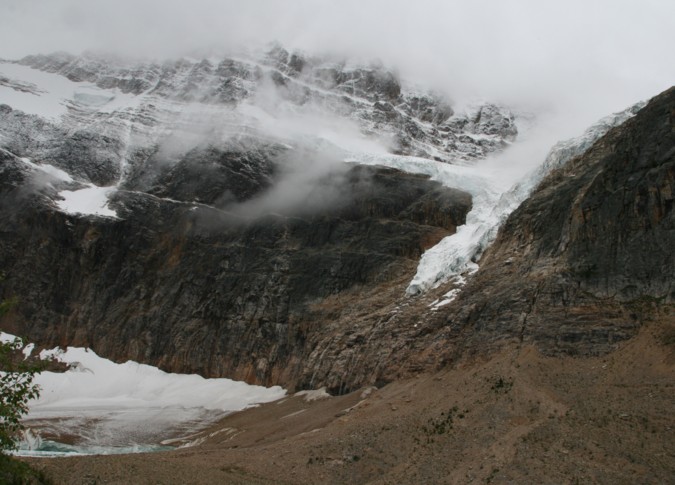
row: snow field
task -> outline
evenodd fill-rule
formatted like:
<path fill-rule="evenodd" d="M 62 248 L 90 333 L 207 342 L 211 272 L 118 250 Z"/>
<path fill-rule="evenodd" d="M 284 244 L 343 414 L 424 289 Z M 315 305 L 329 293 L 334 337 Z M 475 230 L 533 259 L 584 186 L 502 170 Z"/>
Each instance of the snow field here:
<path fill-rule="evenodd" d="M 118 364 L 99 356 L 90 349 L 69 347 L 64 351 L 58 348 L 40 353 L 41 358 L 53 357 L 72 366 L 67 372 L 58 373 L 46 371 L 37 375 L 34 382 L 41 387 L 40 398 L 29 403 L 30 410 L 24 422 L 33 431 L 22 444 L 24 454 L 39 454 L 44 443 L 39 438 L 40 428 L 52 433 L 76 436 L 79 446 L 67 452 L 112 452 L 121 450 L 143 451 L 177 435 L 188 434 L 211 423 L 227 414 L 261 403 L 277 400 L 286 395 L 286 391 L 278 386 L 267 388 L 223 378 L 206 379 L 198 375 L 176 374 L 168 373 L 151 366 L 130 361 Z M 14 340 L 14 336 L 0 332 L 2 342 Z M 34 348 L 29 344 L 23 350 L 27 357 Z"/>

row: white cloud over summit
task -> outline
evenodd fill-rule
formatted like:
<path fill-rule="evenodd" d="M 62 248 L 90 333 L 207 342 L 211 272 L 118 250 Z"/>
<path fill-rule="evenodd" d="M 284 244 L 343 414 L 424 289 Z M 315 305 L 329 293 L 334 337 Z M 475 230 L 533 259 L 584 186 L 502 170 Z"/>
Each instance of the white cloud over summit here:
<path fill-rule="evenodd" d="M 16 58 L 29 54 L 64 50 L 75 54 L 88 49 L 145 57 L 219 54 L 243 46 L 252 48 L 277 40 L 285 46 L 320 53 L 328 52 L 352 58 L 377 59 L 398 71 L 402 76 L 443 91 L 457 101 L 479 96 L 537 112 L 556 111 L 575 119 L 563 136 L 570 136 L 599 117 L 662 91 L 675 82 L 675 64 L 670 61 L 675 38 L 672 20 L 675 16 L 675 2 L 668 0 L 571 0 L 552 2 L 529 0 L 420 0 L 413 2 L 398 0 L 341 1 L 317 0 L 253 0 L 249 1 L 229 0 L 3 0 L 0 6 L 0 57 Z"/>

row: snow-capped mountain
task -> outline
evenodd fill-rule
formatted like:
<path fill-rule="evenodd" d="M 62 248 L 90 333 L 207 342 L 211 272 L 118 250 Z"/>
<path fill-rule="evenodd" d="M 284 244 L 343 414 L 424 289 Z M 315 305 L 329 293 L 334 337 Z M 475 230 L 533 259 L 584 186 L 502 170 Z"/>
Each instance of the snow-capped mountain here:
<path fill-rule="evenodd" d="M 261 55 L 240 58 L 167 61 L 163 63 L 133 63 L 91 55 L 75 57 L 64 54 L 27 57 L 16 62 L 3 62 L 0 80 L 0 101 L 13 109 L 3 108 L 0 136 L 4 146 L 15 154 L 55 165 L 84 180 L 99 185 L 112 185 L 127 181 L 128 172 L 141 169 L 157 148 L 177 138 L 187 147 L 205 143 L 224 144 L 241 137 L 252 137 L 283 143 L 303 137 L 341 145 L 349 135 L 354 143 L 375 140 L 392 153 L 417 156 L 455 163 L 470 161 L 502 149 L 518 135 L 514 115 L 506 109 L 488 104 L 474 107 L 467 112 L 454 113 L 449 102 L 434 94 L 407 87 L 383 67 L 356 67 L 288 53 L 279 46 Z"/>
<path fill-rule="evenodd" d="M 525 321 L 544 320 L 562 306 L 589 305 L 587 297 L 616 289 L 615 307 L 639 293 L 671 299 L 663 283 L 631 285 L 593 281 L 593 265 L 578 253 L 587 235 L 578 232 L 604 198 L 578 209 L 599 178 L 625 189 L 627 206 L 639 212 L 644 196 L 659 229 L 671 217 L 667 170 L 645 187 L 604 163 L 616 153 L 630 153 L 633 137 L 651 148 L 662 110 L 672 102 L 670 92 L 602 121 L 578 138 L 554 146 L 547 159 L 531 160 L 514 186 L 503 179 L 502 155 L 519 143 L 519 130 L 527 125 L 507 108 L 488 103 L 460 109 L 441 96 L 408 84 L 380 65 L 361 66 L 274 49 L 225 59 L 184 59 L 160 63 L 137 62 L 94 55 L 33 56 L 0 63 L 0 173 L 3 234 L 0 240 L 0 265 L 7 273 L 0 296 L 21 293 L 23 303 L 6 320 L 10 331 L 27 334 L 44 345 L 88 345 L 105 357 L 151 363 L 168 370 L 238 378 L 257 383 L 312 388 L 324 385 L 335 394 L 451 359 L 478 339 L 489 349 L 510 338 L 534 341 L 548 352 L 565 351 L 569 334 L 584 341 L 584 353 L 608 351 L 615 339 L 628 338 L 636 327 L 627 324 L 612 334 L 571 321 L 567 330 L 525 326 Z M 636 225 L 636 236 L 621 233 L 611 260 L 602 263 L 626 281 L 652 263 L 626 265 L 627 276 L 618 270 L 628 240 L 653 238 Z M 536 304 L 535 280 L 551 294 L 551 305 Z M 532 257 L 523 261 L 506 250 L 517 246 Z M 661 171 L 669 159 L 668 152 L 653 165 Z M 564 258 L 572 250 L 584 268 Z M 544 192 L 554 208 L 540 202 Z"/>
<path fill-rule="evenodd" d="M 458 175 L 438 179 L 447 186 L 467 189 L 475 196 L 491 199 L 477 204 L 485 207 L 498 192 L 491 189 L 491 182 L 466 167 L 508 146 L 518 135 L 516 119 L 508 109 L 491 104 L 477 105 L 456 114 L 444 98 L 406 85 L 381 66 L 361 67 L 294 54 L 277 47 L 256 56 L 222 59 L 184 59 L 159 63 L 137 63 L 94 55 L 76 57 L 61 53 L 48 56 L 29 56 L 16 62 L 3 62 L 0 83 L 0 139 L 3 148 L 20 157 L 32 170 L 49 178 L 54 206 L 73 213 L 119 217 L 108 201 L 120 190 L 151 195 L 173 202 L 200 203 L 222 211 L 239 212 L 235 205 L 274 185 L 281 171 L 268 161 L 294 149 L 311 150 L 314 157 L 346 159 L 361 163 L 391 166 L 408 171 L 428 173 L 448 170 Z M 460 263 L 455 270 L 440 270 L 416 279 L 411 285 L 410 294 L 467 270 Z M 239 153 L 237 167 L 216 175 L 213 170 L 215 152 Z M 324 175 L 325 168 L 313 168 L 311 180 Z M 452 168 L 429 164 L 427 160 L 448 163 Z M 298 167 L 291 168 L 292 176 L 297 178 Z"/>

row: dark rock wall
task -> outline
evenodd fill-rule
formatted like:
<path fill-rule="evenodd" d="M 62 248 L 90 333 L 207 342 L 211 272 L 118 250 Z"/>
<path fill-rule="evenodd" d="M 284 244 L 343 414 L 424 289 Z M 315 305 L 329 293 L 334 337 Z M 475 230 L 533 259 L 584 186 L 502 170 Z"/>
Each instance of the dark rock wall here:
<path fill-rule="evenodd" d="M 633 118 L 608 133 L 589 150 L 546 178 L 532 196 L 513 213 L 501 229 L 498 238 L 481 262 L 481 269 L 448 312 L 445 324 L 460 333 L 477 348 L 489 346 L 491 342 L 506 339 L 534 342 L 546 353 L 596 354 L 611 350 L 617 342 L 632 336 L 657 308 L 671 308 L 675 300 L 675 214 L 673 207 L 675 188 L 675 87 L 654 98 Z"/>
<path fill-rule="evenodd" d="M 309 319 L 309 306 L 322 299 L 349 290 L 376 285 L 410 273 L 422 252 L 463 223 L 472 203 L 469 194 L 444 188 L 422 176 L 410 175 L 389 169 L 353 166 L 339 180 L 351 197 L 339 206 L 297 216 L 270 215 L 245 222 L 217 209 L 167 200 L 137 192 L 119 192 L 113 201 L 121 220 L 66 215 L 46 206 L 38 193 L 20 199 L 21 186 L 10 184 L 2 194 L 3 211 L 0 217 L 0 266 L 6 274 L 0 297 L 19 296 L 19 305 L 2 320 L 3 327 L 47 345 L 85 345 L 115 360 L 134 359 L 173 371 L 197 372 L 207 376 L 227 376 L 265 384 L 287 383 L 297 376 L 299 361 L 313 349 L 306 347 L 308 338 L 326 323 Z M 13 173 L 7 164 L 3 179 Z"/>
<path fill-rule="evenodd" d="M 453 302 L 432 311 L 431 303 L 452 288 L 451 283 L 416 298 L 401 298 L 409 280 L 394 281 L 360 294 L 344 294 L 339 298 L 329 298 L 312 310 L 328 324 L 311 336 L 313 352 L 304 360 L 297 382 L 300 387 L 327 385 L 332 392 L 345 392 L 365 384 L 381 384 L 425 370 L 452 364 L 468 358 L 482 358 L 507 343 L 534 345 L 545 354 L 594 355 L 610 352 L 621 342 L 634 336 L 641 326 L 660 322 L 675 323 L 673 284 L 675 280 L 675 216 L 673 209 L 675 150 L 675 88 L 655 98 L 631 120 L 607 134 L 587 152 L 545 179 L 528 200 L 512 213 L 480 263 L 480 268 Z"/>

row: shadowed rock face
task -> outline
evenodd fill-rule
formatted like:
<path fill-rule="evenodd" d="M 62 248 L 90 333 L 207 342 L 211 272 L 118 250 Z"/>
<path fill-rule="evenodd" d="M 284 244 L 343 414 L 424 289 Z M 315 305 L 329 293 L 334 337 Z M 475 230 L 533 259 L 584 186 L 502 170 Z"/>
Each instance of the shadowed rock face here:
<path fill-rule="evenodd" d="M 675 299 L 675 214 L 672 207 L 675 195 L 675 87 L 654 98 L 633 118 L 611 131 L 587 151 L 547 177 L 529 199 L 513 212 L 501 229 L 498 238 L 481 262 L 481 267 L 456 300 L 427 323 L 427 331 L 433 336 L 414 347 L 440 362 L 453 359 L 466 351 L 483 352 L 506 341 L 534 342 L 546 354 L 593 355 L 613 350 L 618 342 L 632 337 L 640 326 L 654 319 L 673 320 Z"/>
<path fill-rule="evenodd" d="M 3 184 L 0 244 L 0 265 L 6 274 L 1 296 L 20 295 L 19 305 L 2 321 L 4 327 L 48 345 L 86 345 L 108 357 L 119 360 L 134 359 L 174 371 L 197 372 L 207 376 L 228 376 L 266 384 L 290 381 L 298 371 L 294 365 L 310 350 L 306 348 L 308 338 L 326 322 L 308 320 L 308 306 L 329 296 L 381 284 L 411 272 L 423 251 L 463 223 L 472 201 L 467 193 L 444 188 L 427 178 L 382 168 L 352 166 L 326 175 L 326 186 L 337 187 L 343 196 L 339 204 L 315 210 L 306 209 L 299 215 L 270 215 L 248 220 L 211 207 L 161 198 L 142 192 L 119 191 L 113 203 L 121 219 L 80 217 L 64 214 L 49 207 L 42 194 L 25 189 L 30 177 L 21 171 L 22 162 L 5 153 L 7 160 L 2 167 Z M 188 189 L 161 175 L 166 195 L 177 198 Z M 212 149 L 200 153 L 226 166 L 225 160 L 234 155 Z M 266 188 L 253 179 L 238 188 L 258 195 Z"/>
<path fill-rule="evenodd" d="M 401 299 L 407 280 L 363 295 L 330 299 L 315 307 L 318 316 L 335 312 L 334 322 L 312 336 L 314 351 L 306 358 L 300 380 L 302 386 L 326 385 L 334 392 L 342 392 L 366 383 L 384 383 L 428 369 L 436 368 L 472 355 L 483 356 L 509 342 L 534 343 L 544 354 L 595 355 L 613 351 L 618 343 L 632 337 L 642 325 L 657 321 L 671 323 L 675 318 L 675 250 L 675 215 L 672 207 L 675 190 L 675 88 L 656 97 L 634 117 L 599 140 L 591 149 L 545 179 L 533 194 L 507 219 L 496 241 L 481 260 L 480 268 L 453 302 L 431 312 L 430 304 L 453 287 L 449 284 L 420 297 Z"/>
<path fill-rule="evenodd" d="M 449 323 L 462 318 L 489 334 L 536 342 L 548 353 L 567 352 L 583 354 L 608 351 L 618 341 L 630 337 L 645 320 L 644 304 L 651 302 L 672 305 L 675 301 L 675 214 L 673 207 L 675 188 L 675 89 L 670 89 L 655 98 L 633 118 L 610 132 L 585 153 L 545 179 L 536 192 L 511 215 L 482 265 L 481 271 L 458 304 L 472 309 L 459 311 L 449 319 Z"/>

